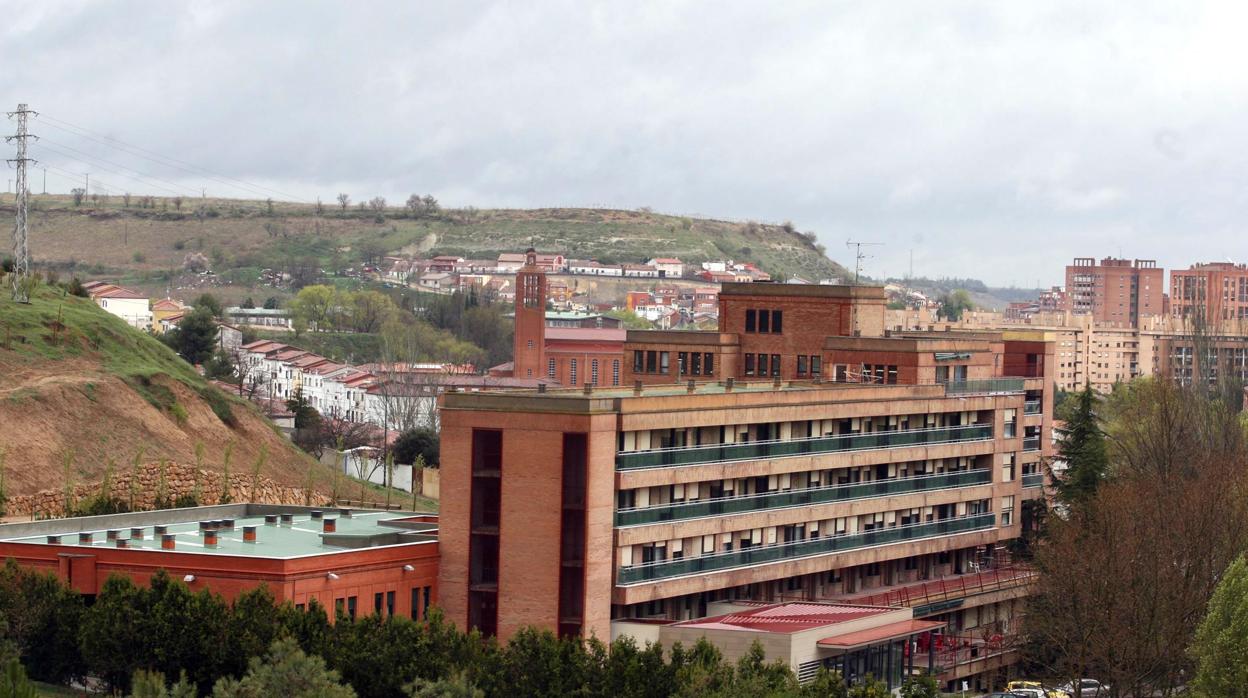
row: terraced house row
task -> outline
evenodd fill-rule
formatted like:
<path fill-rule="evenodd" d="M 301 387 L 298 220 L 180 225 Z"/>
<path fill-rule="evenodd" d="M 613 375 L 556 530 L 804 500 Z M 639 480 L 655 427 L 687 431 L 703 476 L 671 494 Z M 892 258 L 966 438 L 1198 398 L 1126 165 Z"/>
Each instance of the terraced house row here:
<path fill-rule="evenodd" d="M 1031 573 L 1011 563 L 1008 547 L 1028 523 L 1026 502 L 1043 496 L 1042 461 L 1051 451 L 1053 343 L 1042 333 L 884 333 L 882 288 L 750 284 L 721 292 L 720 332 L 629 332 L 624 364 L 643 368 L 626 386 L 444 394 L 441 398 L 443 487 L 466 494 L 443 502 L 440 599 L 452 620 L 506 638 L 526 624 L 547 627 L 568 635 L 666 640 L 692 631 L 721 633 L 720 648 L 747 647 L 757 617 L 775 618 L 765 624 L 800 677 L 826 664 L 855 677 L 870 672 L 895 678 L 920 665 L 948 681 L 982 681 L 1014 660 L 1020 602 Z M 847 625 L 834 632 L 831 618 L 883 617 L 878 626 Z M 841 613 L 858 607 L 910 609 L 897 613 Z M 649 351 L 670 357 L 647 375 Z M 702 375 L 694 375 L 688 357 L 701 353 Z"/>

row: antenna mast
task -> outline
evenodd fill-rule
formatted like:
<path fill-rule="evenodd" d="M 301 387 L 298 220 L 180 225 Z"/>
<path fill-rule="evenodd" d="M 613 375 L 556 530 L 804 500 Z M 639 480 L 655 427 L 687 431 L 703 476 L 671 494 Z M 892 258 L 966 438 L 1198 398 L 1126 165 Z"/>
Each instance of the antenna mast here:
<path fill-rule="evenodd" d="M 862 261 L 869 257 L 861 250 L 865 246 L 881 246 L 885 243 L 873 242 L 853 241 L 851 240 L 846 242 L 847 247 L 855 247 L 854 285 L 858 284 L 862 265 Z"/>

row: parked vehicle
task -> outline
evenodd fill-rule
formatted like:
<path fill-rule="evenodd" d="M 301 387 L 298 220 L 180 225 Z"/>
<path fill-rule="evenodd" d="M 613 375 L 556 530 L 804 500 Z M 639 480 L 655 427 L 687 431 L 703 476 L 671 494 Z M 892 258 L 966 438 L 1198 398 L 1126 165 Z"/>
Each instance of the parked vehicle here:
<path fill-rule="evenodd" d="M 1094 679 L 1081 679 L 1078 683 L 1077 688 L 1070 683 L 1061 686 L 1059 690 L 1062 690 L 1074 698 L 1104 698 L 1110 695 L 1110 687 L 1101 683 Z"/>
<path fill-rule="evenodd" d="M 1015 680 L 1007 683 L 1006 688 L 1007 691 L 1018 691 L 1024 689 L 1030 689 L 1037 692 L 1038 698 L 1073 698 L 1066 692 L 1056 688 L 1046 687 L 1040 681 L 1024 680 Z"/>

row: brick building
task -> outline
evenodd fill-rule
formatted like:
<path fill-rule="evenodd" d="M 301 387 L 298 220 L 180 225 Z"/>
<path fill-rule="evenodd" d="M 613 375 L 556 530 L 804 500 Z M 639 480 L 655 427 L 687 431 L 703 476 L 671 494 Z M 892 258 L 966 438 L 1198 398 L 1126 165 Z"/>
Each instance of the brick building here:
<path fill-rule="evenodd" d="M 667 350 L 667 385 L 442 395 L 442 485 L 467 496 L 444 500 L 440 589 L 443 607 L 454 622 L 506 638 L 527 624 L 571 635 L 617 637 L 628 624 L 678 622 L 706 616 L 716 602 L 854 602 L 876 599 L 913 607 L 915 618 L 945 624 L 944 638 L 976 652 L 953 653 L 937 674 L 946 682 L 982 676 L 1017 658 L 1012 644 L 1026 577 L 1012 572 L 1003 546 L 1021 533 L 1024 501 L 1042 496 L 1041 460 L 1051 448 L 1053 345 L 1040 333 L 921 333 L 883 338 L 881 290 L 798 286 L 732 298 L 721 314 L 735 330 L 716 333 L 629 333 L 627 366 L 641 350 L 643 369 Z M 760 355 L 756 334 L 767 334 L 768 375 L 756 381 L 742 379 L 745 349 Z M 796 378 L 799 356 L 820 358 L 821 370 L 804 381 Z M 684 348 L 689 383 L 672 375 L 682 361 L 676 348 Z M 933 584 L 940 586 L 946 604 L 929 603 Z M 780 378 L 770 375 L 772 352 L 780 355 Z M 808 660 L 833 664 L 831 647 Z M 694 348 L 702 357 L 701 376 L 692 376 Z M 705 354 L 716 357 L 707 377 Z"/>
<path fill-rule="evenodd" d="M 1075 258 L 1073 264 L 1066 266 L 1066 308 L 1077 314 L 1089 314 L 1097 322 L 1105 323 L 1114 322 L 1129 327 L 1138 326 L 1141 317 L 1165 315 L 1164 270 L 1153 260 L 1132 260 L 1107 257 L 1098 262 L 1093 258 Z"/>
<path fill-rule="evenodd" d="M 194 592 L 206 588 L 229 599 L 265 583 L 278 601 L 290 601 L 300 608 L 315 598 L 332 616 L 337 608 L 353 616 L 375 613 L 421 617 L 437 601 L 438 551 L 437 516 L 413 513 L 328 509 L 278 505 L 235 504 L 0 525 L 0 558 L 12 558 L 23 566 L 53 572 L 76 591 L 89 596 L 97 595 L 110 574 L 122 574 L 141 584 L 161 569 L 186 582 Z"/>
<path fill-rule="evenodd" d="M 1170 295 L 1170 311 L 1173 317 L 1199 319 L 1212 323 L 1223 321 L 1248 319 L 1248 266 L 1229 262 L 1193 264 L 1188 270 L 1171 270 Z"/>

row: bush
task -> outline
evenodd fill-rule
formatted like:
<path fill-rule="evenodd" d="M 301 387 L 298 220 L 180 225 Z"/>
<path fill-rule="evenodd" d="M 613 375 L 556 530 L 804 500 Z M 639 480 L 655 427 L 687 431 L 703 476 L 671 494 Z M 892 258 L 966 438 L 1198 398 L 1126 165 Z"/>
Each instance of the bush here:
<path fill-rule="evenodd" d="M 417 428 L 404 431 L 395 441 L 393 447 L 395 462 L 402 464 L 414 464 L 419 456 L 423 456 L 425 464 L 429 467 L 438 467 L 440 446 L 438 433 L 430 429 Z"/>
<path fill-rule="evenodd" d="M 206 401 L 216 416 L 226 425 L 232 427 L 237 426 L 237 419 L 234 414 L 230 399 L 223 393 L 214 387 L 206 387 L 200 393 L 201 397 Z"/>
<path fill-rule="evenodd" d="M 132 255 L 133 262 L 138 263 L 146 263 L 146 258 L 145 254 L 141 251 L 135 251 Z"/>
<path fill-rule="evenodd" d="M 185 426 L 189 418 L 189 415 L 185 408 L 179 403 L 175 402 L 170 410 L 171 415 L 179 426 Z"/>

